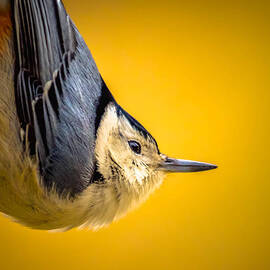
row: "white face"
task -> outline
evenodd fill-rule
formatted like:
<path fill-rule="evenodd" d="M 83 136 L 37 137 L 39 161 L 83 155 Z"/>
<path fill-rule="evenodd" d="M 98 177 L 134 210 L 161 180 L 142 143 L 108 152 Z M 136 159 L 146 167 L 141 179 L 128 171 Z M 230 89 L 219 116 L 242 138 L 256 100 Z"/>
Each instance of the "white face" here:
<path fill-rule="evenodd" d="M 100 171 L 106 179 L 114 178 L 114 174 L 121 175 L 130 183 L 137 183 L 142 185 L 151 178 L 159 178 L 164 174 L 157 169 L 164 159 L 162 155 L 159 154 L 157 147 L 153 139 L 149 137 L 145 138 L 137 129 L 132 127 L 126 117 L 123 115 L 118 116 L 114 105 L 109 105 L 109 106 L 100 125 L 98 132 L 96 148 L 96 154 Z"/>

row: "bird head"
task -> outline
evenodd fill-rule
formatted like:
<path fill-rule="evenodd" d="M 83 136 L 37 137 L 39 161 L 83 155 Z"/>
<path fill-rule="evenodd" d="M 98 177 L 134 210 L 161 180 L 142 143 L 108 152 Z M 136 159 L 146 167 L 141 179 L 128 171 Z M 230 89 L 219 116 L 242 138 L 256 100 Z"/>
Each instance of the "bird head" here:
<path fill-rule="evenodd" d="M 96 142 L 96 157 L 99 171 L 105 180 L 121 179 L 129 185 L 131 184 L 142 185 L 148 184 L 148 182 L 159 183 L 165 174 L 171 172 L 194 172 L 213 169 L 217 167 L 211 164 L 186 160 L 182 160 L 170 158 L 160 152 L 156 141 L 146 129 L 138 122 L 118 105 L 115 103 L 110 103 L 106 109 L 99 127 Z"/>

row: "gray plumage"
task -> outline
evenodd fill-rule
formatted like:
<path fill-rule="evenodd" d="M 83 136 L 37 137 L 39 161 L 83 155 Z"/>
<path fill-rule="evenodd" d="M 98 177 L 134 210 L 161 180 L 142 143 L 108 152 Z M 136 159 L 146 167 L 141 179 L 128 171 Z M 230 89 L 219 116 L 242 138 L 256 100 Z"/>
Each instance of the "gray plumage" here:
<path fill-rule="evenodd" d="M 17 221 L 32 228 L 49 230 L 68 229 L 79 226 L 88 226 L 95 229 L 109 224 L 145 201 L 154 190 L 160 186 L 167 172 L 186 172 L 208 170 L 217 166 L 210 164 L 169 158 L 161 153 L 155 140 L 145 128 L 117 104 L 100 75 L 92 56 L 79 32 L 67 14 L 60 0 L 14 0 L 6 1 L 0 0 L 0 8 L 3 12 L 3 22 L 0 29 L 0 59 L 0 145 L 2 149 L 0 153 L 0 211 Z"/>
<path fill-rule="evenodd" d="M 94 168 L 95 159 L 94 155 L 96 107 L 102 92 L 102 80 L 90 52 L 75 26 L 66 13 L 61 1 L 34 1 L 14 1 L 15 42 L 17 49 L 16 53 L 19 67 L 15 91 L 17 95 L 17 107 L 24 131 L 28 128 L 33 128 L 32 134 L 26 138 L 33 149 L 32 154 L 36 151 L 40 161 L 41 173 L 47 186 L 51 187 L 54 183 L 60 192 L 68 192 L 74 195 L 87 187 L 90 181 Z"/>

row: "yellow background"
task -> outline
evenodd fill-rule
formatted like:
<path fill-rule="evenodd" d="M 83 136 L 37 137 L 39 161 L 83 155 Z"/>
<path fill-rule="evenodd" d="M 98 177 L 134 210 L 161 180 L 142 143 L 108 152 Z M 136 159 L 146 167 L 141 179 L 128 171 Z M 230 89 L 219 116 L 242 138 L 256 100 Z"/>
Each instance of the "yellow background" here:
<path fill-rule="evenodd" d="M 110 269 L 124 270 L 141 269 L 225 270 L 242 269 L 270 269 L 269 247 L 270 211 L 269 116 L 270 96 L 269 92 L 270 82 L 269 70 L 270 66 L 270 8 L 266 1 L 205 1 L 187 0 L 183 1 L 103 0 L 65 0 L 66 7 L 83 35 L 93 54 L 102 75 L 119 103 L 143 124 L 158 141 L 161 151 L 172 156 L 215 163 L 219 165 L 219 170 L 192 174 L 181 174 L 168 176 L 163 185 L 142 207 L 108 228 L 96 232 L 75 230 L 65 233 L 52 233 L 29 230 L 9 221 L 5 217 L 0 218 L 0 270 L 19 269 L 67 269 L 93 269 L 97 270 Z"/>

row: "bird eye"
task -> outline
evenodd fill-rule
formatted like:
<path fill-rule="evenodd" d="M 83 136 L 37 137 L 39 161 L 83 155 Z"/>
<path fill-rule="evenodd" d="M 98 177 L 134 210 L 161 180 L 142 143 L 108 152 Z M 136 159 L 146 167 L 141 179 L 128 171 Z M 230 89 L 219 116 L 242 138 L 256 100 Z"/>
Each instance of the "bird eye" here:
<path fill-rule="evenodd" d="M 141 146 L 138 142 L 134 141 L 130 141 L 128 142 L 131 149 L 131 150 L 137 154 L 140 154 L 141 152 Z"/>

